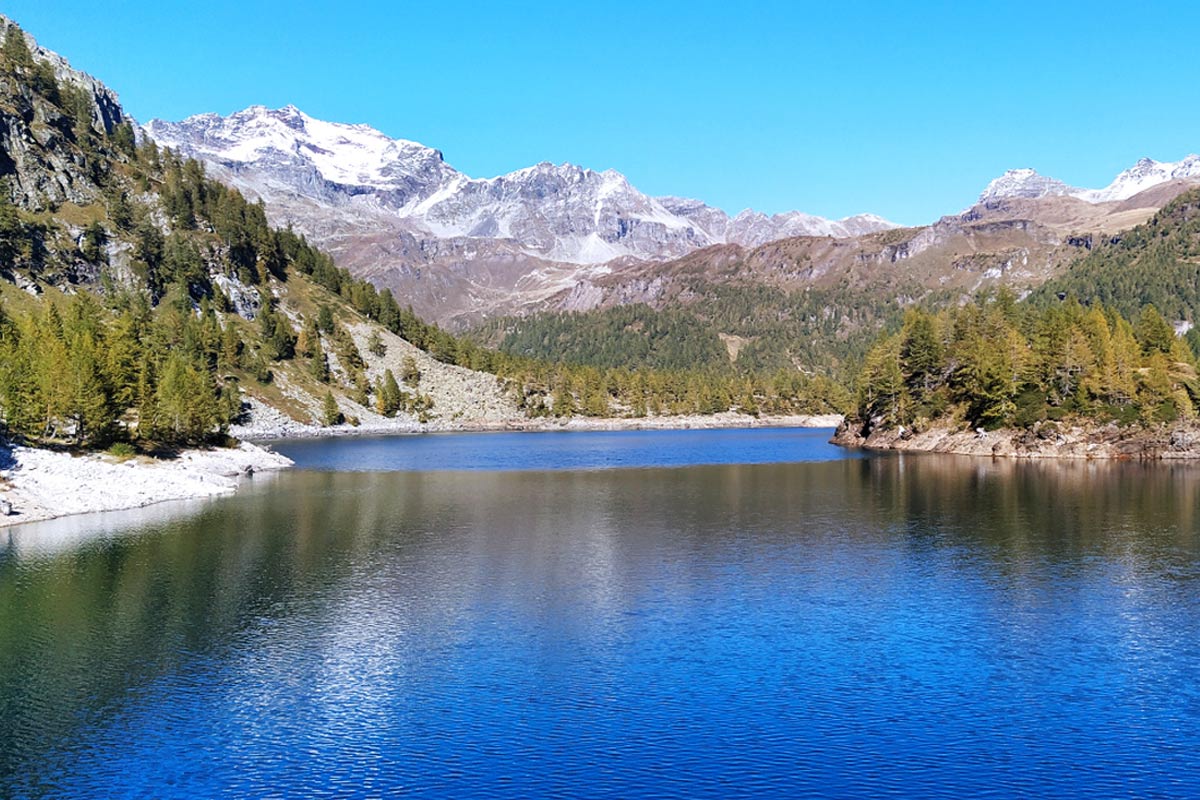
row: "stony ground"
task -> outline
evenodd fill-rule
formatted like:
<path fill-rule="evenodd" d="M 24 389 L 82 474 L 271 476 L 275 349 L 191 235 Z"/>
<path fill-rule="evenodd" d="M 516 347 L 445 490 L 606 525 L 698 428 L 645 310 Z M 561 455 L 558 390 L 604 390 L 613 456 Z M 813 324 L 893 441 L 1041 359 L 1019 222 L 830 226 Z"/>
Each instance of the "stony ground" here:
<path fill-rule="evenodd" d="M 833 440 L 836 444 L 870 449 L 1038 459 L 1045 458 L 1138 460 L 1177 460 L 1200 459 L 1200 425 L 1193 423 L 1153 426 L 1120 426 L 1112 424 L 1043 424 L 1030 429 L 1002 429 L 994 431 L 975 431 L 945 426 L 934 426 L 919 432 L 897 430 L 876 430 L 864 438 L 853 426 L 841 425 Z"/>
<path fill-rule="evenodd" d="M 79 455 L 36 448 L 0 446 L 0 511 L 12 511 L 0 517 L 0 526 L 89 512 L 139 507 L 165 501 L 209 496 L 233 492 L 242 480 L 254 473 L 288 468 L 292 462 L 283 456 L 249 443 L 243 443 L 238 447 L 183 451 L 177 458 L 155 459 L 142 456 L 121 460 L 106 454 Z"/>

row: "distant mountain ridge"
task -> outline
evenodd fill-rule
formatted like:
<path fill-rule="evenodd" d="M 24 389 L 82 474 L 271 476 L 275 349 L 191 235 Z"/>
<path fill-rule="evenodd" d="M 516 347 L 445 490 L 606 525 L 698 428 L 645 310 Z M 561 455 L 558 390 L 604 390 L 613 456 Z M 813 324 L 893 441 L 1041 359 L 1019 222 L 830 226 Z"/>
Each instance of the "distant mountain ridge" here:
<path fill-rule="evenodd" d="M 734 243 L 749 246 L 798 235 L 846 237 L 898 227 L 878 216 L 863 214 L 836 221 L 795 211 L 771 216 L 748 210 L 734 216 L 695 200 L 644 195 L 613 169 L 599 172 L 569 164 L 555 165 L 545 162 L 490 179 L 473 179 L 447 165 L 439 151 L 414 142 L 391 138 L 368 126 L 326 122 L 309 116 L 293 106 L 275 110 L 256 105 L 225 117 L 205 113 L 176 123 L 153 119 L 144 129 L 156 141 L 200 160 L 273 206 L 304 200 L 369 216 L 388 216 L 418 238 L 507 240 L 528 256 L 559 263 L 594 265 L 624 258 L 651 260 L 674 257 L 714 244 Z M 301 229 L 309 222 L 299 208 L 287 208 Z"/>
<path fill-rule="evenodd" d="M 1129 168 L 1119 173 L 1109 185 L 1102 189 L 1089 189 L 1074 187 L 1054 178 L 1044 176 L 1031 168 L 1011 169 L 990 182 L 977 201 L 983 203 L 1006 198 L 1021 198 L 1032 199 L 1056 196 L 1070 196 L 1092 203 L 1122 201 L 1160 184 L 1175 180 L 1200 179 L 1200 155 L 1192 154 L 1176 162 L 1161 162 L 1148 158 L 1142 158 Z"/>

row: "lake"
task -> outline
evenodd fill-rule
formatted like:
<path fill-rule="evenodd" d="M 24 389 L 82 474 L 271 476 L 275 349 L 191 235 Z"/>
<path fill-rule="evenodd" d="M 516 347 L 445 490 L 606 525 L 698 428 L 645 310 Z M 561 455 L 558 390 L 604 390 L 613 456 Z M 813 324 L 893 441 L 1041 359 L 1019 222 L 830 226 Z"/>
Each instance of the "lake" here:
<path fill-rule="evenodd" d="M 1200 470 L 1188 466 L 1019 462 L 936 456 L 862 456 L 825 445 L 830 431 L 760 430 L 446 435 L 281 442 L 301 469 L 256 480 L 236 496 L 0 530 L 0 798 L 452 797 L 456 798 L 1017 797 L 1197 797 L 1200 780 Z"/>

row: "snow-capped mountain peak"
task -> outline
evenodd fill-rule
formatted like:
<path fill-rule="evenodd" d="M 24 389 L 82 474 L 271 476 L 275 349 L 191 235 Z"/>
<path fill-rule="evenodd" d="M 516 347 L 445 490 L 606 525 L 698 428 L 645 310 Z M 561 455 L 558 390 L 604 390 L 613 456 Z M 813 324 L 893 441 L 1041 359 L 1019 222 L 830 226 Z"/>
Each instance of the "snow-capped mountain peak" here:
<path fill-rule="evenodd" d="M 979 197 L 979 202 L 984 203 L 1001 198 L 1036 198 L 1071 194 L 1077 190 L 1056 179 L 1040 175 L 1036 170 L 1029 168 L 1008 170 L 1002 175 L 992 180 Z"/>
<path fill-rule="evenodd" d="M 249 169 L 310 179 L 318 177 L 326 183 L 349 187 L 368 187 L 391 193 L 385 206 L 405 202 L 426 195 L 458 175 L 444 163 L 441 152 L 415 142 L 391 138 L 368 126 L 326 122 L 309 116 L 291 104 L 278 110 L 255 105 L 224 118 L 215 114 L 196 115 L 176 124 L 153 119 L 145 128 L 153 139 L 181 150 L 191 156 L 241 172 Z"/>
<path fill-rule="evenodd" d="M 1200 156 L 1192 154 L 1176 162 L 1160 162 L 1147 157 L 1141 158 L 1131 167 L 1121 172 L 1108 187 L 1100 190 L 1083 190 L 1078 196 L 1091 202 L 1099 202 L 1115 200 L 1123 200 L 1159 184 L 1176 179 L 1200 178 Z"/>
<path fill-rule="evenodd" d="M 1072 187 L 1059 180 L 1043 176 L 1032 169 L 1012 169 L 990 182 L 978 200 L 982 203 L 1003 198 L 1037 198 L 1049 196 L 1070 196 L 1093 203 L 1125 200 L 1141 192 L 1168 181 L 1179 179 L 1200 179 L 1200 156 L 1192 154 L 1176 162 L 1161 162 L 1148 158 L 1141 158 L 1131 167 L 1123 171 L 1104 189 L 1087 189 Z"/>
<path fill-rule="evenodd" d="M 277 110 L 255 105 L 226 117 L 206 113 L 175 123 L 152 120 L 145 129 L 157 142 L 204 161 L 215 173 L 266 201 L 269 210 L 318 239 L 330 216 L 313 208 L 338 208 L 338 221 L 364 225 L 382 214 L 420 240 L 484 240 L 512 242 L 527 254 L 557 262 L 598 265 L 617 258 L 659 259 L 675 257 L 708 245 L 730 242 L 751 245 L 796 235 L 846 236 L 892 227 L 887 221 L 868 215 L 834 221 L 798 212 L 770 216 L 747 211 L 735 218 L 697 201 L 649 197 L 632 186 L 624 175 L 612 169 L 596 171 L 568 163 L 543 162 L 489 179 L 472 179 L 447 165 L 438 151 L 416 142 L 392 138 L 368 126 L 321 121 L 290 105 Z"/>

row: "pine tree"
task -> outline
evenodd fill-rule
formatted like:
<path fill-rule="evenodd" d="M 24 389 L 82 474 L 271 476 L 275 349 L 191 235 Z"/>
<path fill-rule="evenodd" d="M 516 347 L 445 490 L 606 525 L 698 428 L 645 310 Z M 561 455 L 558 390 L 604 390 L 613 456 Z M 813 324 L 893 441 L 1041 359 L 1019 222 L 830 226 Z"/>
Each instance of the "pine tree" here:
<path fill-rule="evenodd" d="M 934 318 L 927 312 L 920 310 L 912 310 L 906 316 L 902 332 L 900 356 L 907 383 L 910 389 L 928 393 L 939 378 L 938 372 L 942 359 L 941 346 Z"/>
<path fill-rule="evenodd" d="M 244 344 L 233 321 L 227 319 L 221 332 L 220 356 L 219 363 L 221 370 L 226 372 L 231 370 L 238 369 L 241 365 L 241 360 Z"/>
<path fill-rule="evenodd" d="M 74 425 L 74 439 L 77 444 L 95 444 L 104 442 L 109 436 L 116 417 L 102 373 L 95 343 L 87 336 L 79 336 L 71 342 L 68 360 L 68 372 L 64 377 L 69 395 L 68 414 Z"/>
<path fill-rule="evenodd" d="M 368 340 L 367 347 L 369 352 L 377 358 L 381 358 L 385 356 L 387 351 L 387 347 L 383 342 L 382 338 L 377 330 L 372 330 Z"/>
<path fill-rule="evenodd" d="M 377 409 L 381 415 L 390 417 L 395 415 L 404 405 L 404 397 L 392 371 L 388 368 L 376 389 L 376 397 Z"/>
<path fill-rule="evenodd" d="M 34 62 L 33 57 L 26 40 L 24 32 L 14 24 L 8 26 L 2 51 L 4 57 L 11 66 L 23 69 L 33 68 Z"/>
<path fill-rule="evenodd" d="M 189 443 L 200 442 L 216 431 L 226 421 L 222 416 L 223 405 L 210 377 L 191 363 L 180 353 L 172 352 L 166 359 L 155 396 L 155 434 L 170 442 Z"/>
<path fill-rule="evenodd" d="M 573 416 L 576 411 L 575 400 L 569 385 L 566 380 L 560 379 L 555 387 L 552 399 L 552 413 L 557 417 L 566 417 Z"/>
<path fill-rule="evenodd" d="M 112 140 L 115 147 L 122 152 L 131 157 L 136 156 L 136 142 L 134 132 L 132 125 L 128 120 L 124 120 L 115 127 L 112 134 Z"/>
<path fill-rule="evenodd" d="M 325 426 L 332 426 L 344 423 L 344 417 L 334 397 L 331 392 L 327 391 L 323 397 L 321 423 Z"/>
<path fill-rule="evenodd" d="M 415 358 L 411 355 L 406 355 L 402 362 L 401 380 L 407 385 L 414 388 L 418 386 L 422 374 L 417 365 Z"/>
<path fill-rule="evenodd" d="M 1135 335 L 1142 349 L 1143 354 L 1149 355 L 1156 352 L 1165 354 L 1170 353 L 1175 339 L 1175 332 L 1171 325 L 1167 322 L 1153 305 L 1146 305 L 1142 310 L 1138 318 L 1135 329 Z"/>
<path fill-rule="evenodd" d="M 331 377 L 328 362 L 318 337 L 312 344 L 312 354 L 309 360 L 309 373 L 313 378 L 322 383 L 328 383 Z"/>
<path fill-rule="evenodd" d="M 96 265 L 102 263 L 107 259 L 104 249 L 108 241 L 108 235 L 102 224 L 98 221 L 93 221 L 85 229 L 81 244 L 81 252 L 85 260 Z"/>
<path fill-rule="evenodd" d="M 314 354 L 320 346 L 320 338 L 317 326 L 315 322 L 312 318 L 307 318 L 302 326 L 296 342 L 295 349 L 298 354 L 305 358 L 312 358 Z"/>
<path fill-rule="evenodd" d="M 328 334 L 333 332 L 334 326 L 334 321 L 331 309 L 326 305 L 321 305 L 318 310 L 318 314 L 316 322 L 316 327 L 320 332 Z"/>
<path fill-rule="evenodd" d="M 110 202 L 108 210 L 109 218 L 117 229 L 124 231 L 130 231 L 134 223 L 133 210 L 127 195 L 124 191 L 119 191 Z"/>
<path fill-rule="evenodd" d="M 904 375 L 901 369 L 901 348 L 902 340 L 898 334 L 885 339 L 867 354 L 859 381 L 859 413 L 863 420 L 888 427 L 908 422 L 907 416 L 908 400 L 904 388 Z"/>

